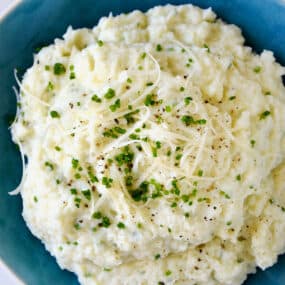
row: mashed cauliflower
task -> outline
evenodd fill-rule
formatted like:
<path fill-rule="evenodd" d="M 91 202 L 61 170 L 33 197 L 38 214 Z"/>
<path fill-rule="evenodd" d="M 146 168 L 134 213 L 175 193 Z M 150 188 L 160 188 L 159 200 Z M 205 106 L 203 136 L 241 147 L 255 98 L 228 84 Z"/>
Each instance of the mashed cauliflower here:
<path fill-rule="evenodd" d="M 12 127 L 12 137 L 28 160 L 19 189 L 23 199 L 23 216 L 32 233 L 42 241 L 61 267 L 76 273 L 81 284 L 135 285 L 150 284 L 203 284 L 207 285 L 222 284 L 235 285 L 242 284 L 248 273 L 254 273 L 257 266 L 264 269 L 274 264 L 278 255 L 285 251 L 285 140 L 285 91 L 281 78 L 285 71 L 275 60 L 271 51 L 265 51 L 260 55 L 254 54 L 250 48 L 245 46 L 239 27 L 223 23 L 210 9 L 204 10 L 191 5 L 168 6 L 156 7 L 144 13 L 138 11 L 114 17 L 105 17 L 92 29 L 68 29 L 65 35 L 35 55 L 34 64 L 25 74 L 20 85 L 17 119 Z"/>

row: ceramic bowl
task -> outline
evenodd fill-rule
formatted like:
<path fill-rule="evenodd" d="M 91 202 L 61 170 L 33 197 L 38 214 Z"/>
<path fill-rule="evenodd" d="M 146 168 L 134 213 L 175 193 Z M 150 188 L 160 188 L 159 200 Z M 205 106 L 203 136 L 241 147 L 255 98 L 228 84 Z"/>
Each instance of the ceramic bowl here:
<path fill-rule="evenodd" d="M 0 250 L 0 257 L 16 275 L 28 285 L 72 285 L 79 284 L 74 274 L 60 269 L 55 260 L 45 249 L 42 243 L 31 234 L 25 224 L 21 215 L 22 207 L 20 196 L 9 196 L 8 192 L 16 187 L 21 177 L 21 162 L 19 153 L 12 142 L 8 128 L 9 122 L 15 113 L 16 99 L 11 87 L 16 85 L 12 71 L 17 67 L 20 73 L 32 64 L 35 48 L 52 42 L 54 38 L 61 37 L 70 24 L 75 28 L 84 27 L 93 27 L 100 17 L 108 15 L 112 11 L 114 15 L 124 12 L 128 12 L 134 9 L 146 10 L 154 6 L 168 3 L 175 4 L 192 3 L 203 8 L 211 7 L 226 22 L 236 24 L 241 27 L 248 44 L 253 47 L 256 52 L 266 49 L 273 50 L 279 62 L 285 65 L 285 2 L 280 0 L 195 0 L 191 1 L 175 0 L 70 0 L 20 0 L 3 15 L 0 21 L 0 153 Z M 245 285 L 285 285 L 285 256 L 282 256 L 275 266 L 263 272 L 258 270 L 257 274 L 250 276 Z"/>

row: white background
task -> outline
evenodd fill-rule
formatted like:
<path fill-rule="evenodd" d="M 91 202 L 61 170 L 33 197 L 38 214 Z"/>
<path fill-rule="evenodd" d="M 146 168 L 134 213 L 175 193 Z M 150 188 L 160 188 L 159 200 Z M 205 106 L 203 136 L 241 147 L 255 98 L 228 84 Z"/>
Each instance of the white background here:
<path fill-rule="evenodd" d="M 2 12 L 3 9 L 8 5 L 14 1 L 12 0 L 0 0 L 0 11 Z"/>
<path fill-rule="evenodd" d="M 17 281 L 5 266 L 0 262 L 0 284 L 3 285 L 18 285 L 23 283 Z M 3 10 L 7 8 L 14 0 L 0 0 L 0 15 L 2 14 Z"/>

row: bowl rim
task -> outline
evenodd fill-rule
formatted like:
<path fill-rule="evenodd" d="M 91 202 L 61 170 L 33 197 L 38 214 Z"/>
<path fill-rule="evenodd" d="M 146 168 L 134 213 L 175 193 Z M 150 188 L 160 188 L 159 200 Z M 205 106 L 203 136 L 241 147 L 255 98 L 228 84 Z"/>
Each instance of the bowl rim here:
<path fill-rule="evenodd" d="M 22 0 L 14 0 L 4 8 L 0 13 L 0 24 L 2 23 L 5 18 L 15 10 L 17 6 L 22 3 Z M 9 267 L 1 257 L 0 258 L 0 267 L 17 282 L 17 284 L 21 285 L 25 285 L 24 281 L 21 279 L 19 277 L 13 270 L 13 269 Z"/>

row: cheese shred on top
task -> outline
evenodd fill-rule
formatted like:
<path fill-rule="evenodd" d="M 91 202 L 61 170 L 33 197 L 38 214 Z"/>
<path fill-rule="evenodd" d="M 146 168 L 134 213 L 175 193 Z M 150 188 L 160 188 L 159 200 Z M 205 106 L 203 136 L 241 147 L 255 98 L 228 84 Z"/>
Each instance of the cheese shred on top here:
<path fill-rule="evenodd" d="M 284 181 L 285 173 L 285 92 L 281 77 L 285 71 L 275 60 L 271 51 L 265 51 L 260 55 L 254 54 L 250 48 L 243 45 L 244 40 L 239 29 L 218 19 L 211 9 L 203 10 L 191 5 L 175 6 L 154 7 L 144 14 L 138 11 L 118 16 L 102 18 L 93 29 L 68 30 L 62 39 L 56 39 L 54 44 L 43 48 L 35 57 L 33 66 L 28 69 L 19 85 L 17 117 L 11 129 L 14 140 L 21 148 L 24 172 L 21 184 L 12 194 L 21 192 L 24 207 L 23 215 L 33 234 L 42 240 L 47 248 L 56 258 L 60 266 L 76 273 L 81 284 L 232 284 L 241 284 L 249 273 L 254 272 L 256 267 L 264 269 L 274 264 L 278 255 L 285 251 L 285 185 Z M 25 155 L 29 160 L 25 166 Z"/>

